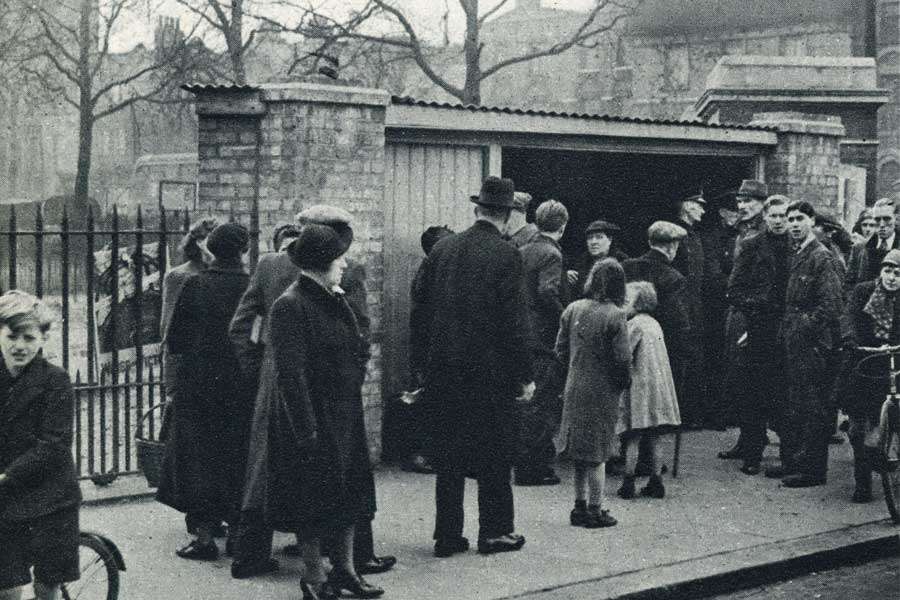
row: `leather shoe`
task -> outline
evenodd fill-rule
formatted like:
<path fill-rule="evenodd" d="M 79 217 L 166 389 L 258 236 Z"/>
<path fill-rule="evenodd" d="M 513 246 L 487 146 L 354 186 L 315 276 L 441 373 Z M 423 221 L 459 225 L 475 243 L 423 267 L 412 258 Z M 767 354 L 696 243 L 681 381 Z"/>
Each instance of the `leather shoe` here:
<path fill-rule="evenodd" d="M 483 554 L 491 554 L 503 552 L 518 551 L 525 545 L 525 537 L 519 534 L 511 533 L 500 537 L 492 538 L 479 539 L 478 544 L 478 553 Z"/>
<path fill-rule="evenodd" d="M 198 540 L 194 540 L 186 546 L 176 551 L 176 555 L 184 559 L 193 560 L 214 561 L 218 559 L 219 553 L 218 548 L 215 543 L 201 544 Z"/>
<path fill-rule="evenodd" d="M 717 457 L 724 460 L 735 460 L 743 458 L 743 452 L 739 446 L 735 446 L 730 449 L 725 451 L 718 452 Z"/>
<path fill-rule="evenodd" d="M 561 481 L 552 469 L 539 472 L 516 470 L 515 481 L 516 486 L 545 486 L 558 485 Z"/>
<path fill-rule="evenodd" d="M 802 488 L 818 486 L 826 484 L 826 478 L 823 476 L 815 476 L 803 473 L 798 473 L 786 476 L 782 480 L 782 486 L 790 488 Z"/>
<path fill-rule="evenodd" d="M 434 556 L 440 558 L 450 557 L 454 554 L 468 551 L 470 546 L 468 539 L 464 537 L 457 538 L 441 538 L 436 541 L 434 547 Z"/>
<path fill-rule="evenodd" d="M 379 574 L 388 571 L 394 567 L 397 561 L 396 557 L 391 555 L 387 555 L 383 556 L 372 556 L 366 563 L 356 564 L 355 567 L 358 574 L 363 575 Z"/>
<path fill-rule="evenodd" d="M 353 597 L 360 598 L 377 598 L 384 594 L 384 589 L 369 583 L 359 575 L 354 575 L 347 572 L 340 568 L 335 568 L 328 574 L 328 582 L 339 597 L 344 590 L 349 592 Z"/>
<path fill-rule="evenodd" d="M 303 596 L 303 600 L 334 600 L 340 597 L 340 591 L 333 588 L 329 582 L 315 583 L 309 583 L 301 580 L 300 585 Z"/>
<path fill-rule="evenodd" d="M 754 476 L 760 473 L 760 465 L 757 463 L 744 463 L 739 470 L 746 475 Z"/>
<path fill-rule="evenodd" d="M 244 579 L 273 572 L 278 571 L 279 567 L 278 561 L 273 558 L 269 558 L 259 561 L 250 561 L 236 560 L 232 562 L 231 569 L 231 577 L 237 579 Z"/>

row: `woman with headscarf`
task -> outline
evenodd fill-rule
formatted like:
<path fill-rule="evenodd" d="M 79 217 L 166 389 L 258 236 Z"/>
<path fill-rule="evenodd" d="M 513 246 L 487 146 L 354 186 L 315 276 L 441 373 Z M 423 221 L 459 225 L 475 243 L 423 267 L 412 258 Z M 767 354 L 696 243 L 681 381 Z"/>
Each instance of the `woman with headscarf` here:
<path fill-rule="evenodd" d="M 297 533 L 305 566 L 301 585 L 304 600 L 331 598 L 346 590 L 361 598 L 373 598 L 383 594 L 383 590 L 366 582 L 357 572 L 353 562 L 354 524 L 376 512 L 374 482 L 367 445 L 361 392 L 369 349 L 355 316 L 339 285 L 348 261 L 344 258 L 350 242 L 331 227 L 310 223 L 287 249 L 291 258 L 300 269 L 299 278 L 273 304 L 269 318 L 277 392 L 272 396 L 269 420 L 268 472 L 265 505 L 265 520 L 276 530 Z M 333 567 L 326 580 L 321 555 L 321 541 L 331 539 Z"/>
<path fill-rule="evenodd" d="M 169 377 L 173 384 L 174 409 L 169 435 L 167 439 L 157 500 L 186 514 L 196 527 L 196 538 L 175 553 L 181 558 L 199 560 L 216 560 L 220 554 L 212 536 L 223 520 L 233 524 L 242 487 L 249 422 L 252 406 L 252 385 L 243 375 L 228 336 L 228 325 L 249 280 L 241 259 L 248 248 L 249 236 L 245 228 L 232 222 L 215 227 L 208 237 L 207 246 L 214 259 L 207 269 L 188 279 L 181 290 L 169 324 L 166 346 L 172 370 Z"/>
<path fill-rule="evenodd" d="M 838 403 L 850 418 L 849 437 L 853 449 L 855 486 L 852 501 L 856 503 L 866 503 L 872 500 L 872 465 L 865 444 L 866 437 L 878 423 L 880 408 L 888 390 L 887 379 L 872 379 L 856 373 L 853 369 L 866 354 L 855 351 L 858 346 L 878 347 L 885 344 L 894 345 L 900 344 L 900 303 L 897 298 L 900 287 L 900 250 L 894 249 L 887 253 L 881 263 L 881 269 L 878 279 L 857 284 L 854 288 L 845 309 L 842 321 L 842 344 L 845 350 L 844 365 L 836 391 Z M 883 362 L 865 368 L 866 373 L 884 374 L 888 372 L 887 356 L 878 358 Z"/>
<path fill-rule="evenodd" d="M 601 509 L 605 480 L 604 462 L 614 453 L 619 441 L 616 431 L 621 393 L 630 385 L 630 352 L 625 311 L 621 308 L 625 298 L 625 275 L 622 265 L 614 259 L 606 258 L 594 264 L 589 273 L 584 298 L 569 305 L 562 314 L 555 350 L 560 361 L 568 367 L 560 429 L 554 441 L 558 452 L 567 454 L 575 463 L 575 505 L 570 515 L 570 525 L 593 528 L 614 526 L 617 522 L 607 511 Z"/>

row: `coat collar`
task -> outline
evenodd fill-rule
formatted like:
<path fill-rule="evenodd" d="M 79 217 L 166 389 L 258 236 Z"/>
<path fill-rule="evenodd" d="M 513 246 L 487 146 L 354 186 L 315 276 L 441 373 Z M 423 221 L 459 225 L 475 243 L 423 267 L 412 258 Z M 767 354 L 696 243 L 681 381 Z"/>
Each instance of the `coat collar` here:
<path fill-rule="evenodd" d="M 480 231 L 487 233 L 496 234 L 497 237 L 502 237 L 499 229 L 493 224 L 487 221 L 478 218 L 472 226 L 472 229 Z"/>
<path fill-rule="evenodd" d="M 650 248 L 643 256 L 649 261 L 669 265 L 670 263 L 667 256 L 662 252 L 654 248 Z"/>
<path fill-rule="evenodd" d="M 217 258 L 209 265 L 208 270 L 210 271 L 232 273 L 245 273 L 241 259 L 227 260 L 219 259 Z"/>
<path fill-rule="evenodd" d="M 0 415 L 3 421 L 8 422 L 28 407 L 34 396 L 26 392 L 33 389 L 42 387 L 45 380 L 45 372 L 48 364 L 43 356 L 38 355 L 17 377 L 13 378 L 7 369 L 5 364 L 0 357 L 0 385 L 2 389 L 0 393 L 7 396 L 4 403 L 0 407 Z"/>
<path fill-rule="evenodd" d="M 806 260 L 813 252 L 819 248 L 825 248 L 817 239 L 813 238 L 804 246 L 800 250 L 794 254 L 794 258 L 795 262 Z"/>

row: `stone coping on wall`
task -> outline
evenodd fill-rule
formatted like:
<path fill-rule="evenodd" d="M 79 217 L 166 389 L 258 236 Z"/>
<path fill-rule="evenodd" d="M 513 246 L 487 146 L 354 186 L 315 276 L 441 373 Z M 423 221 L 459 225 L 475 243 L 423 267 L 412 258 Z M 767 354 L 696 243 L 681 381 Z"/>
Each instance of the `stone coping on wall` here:
<path fill-rule="evenodd" d="M 726 55 L 719 59 L 707 78 L 706 88 L 780 90 L 812 89 L 825 90 L 877 90 L 877 72 L 875 59 L 870 57 L 794 57 L 755 55 Z"/>
<path fill-rule="evenodd" d="M 332 104 L 345 104 L 386 107 L 390 102 L 390 95 L 384 90 L 370 88 L 299 82 L 288 83 L 264 84 L 259 86 L 263 102 L 310 102 Z"/>
<path fill-rule="evenodd" d="M 754 114 L 750 125 L 773 127 L 784 133 L 799 133 L 839 137 L 845 137 L 846 131 L 840 117 L 829 115 L 814 114 L 795 112 L 765 112 Z"/>

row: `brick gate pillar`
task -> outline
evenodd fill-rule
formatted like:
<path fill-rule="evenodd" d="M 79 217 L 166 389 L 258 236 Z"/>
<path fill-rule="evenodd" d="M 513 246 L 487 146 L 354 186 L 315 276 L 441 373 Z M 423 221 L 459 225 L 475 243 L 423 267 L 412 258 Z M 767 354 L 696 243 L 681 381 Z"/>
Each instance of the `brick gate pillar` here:
<path fill-rule="evenodd" d="M 239 87 L 194 86 L 186 89 L 196 94 L 199 123 L 199 208 L 225 215 L 257 212 L 262 247 L 267 248 L 275 224 L 292 221 L 298 211 L 315 204 L 330 204 L 344 208 L 352 214 L 355 240 L 348 256 L 364 265 L 367 275 L 368 308 L 371 319 L 372 356 L 363 390 L 368 437 L 374 457 L 379 454 L 381 442 L 382 406 L 380 386 L 382 368 L 381 351 L 382 328 L 383 262 L 384 124 L 389 95 L 381 90 L 314 83 L 294 83 Z"/>
<path fill-rule="evenodd" d="M 773 152 L 766 157 L 765 177 L 770 193 L 785 194 L 793 200 L 806 200 L 821 211 L 840 218 L 843 212 L 839 199 L 839 183 L 841 159 L 841 140 L 846 133 L 839 117 L 791 112 L 755 113 L 751 125 L 774 127 L 778 129 L 778 144 Z"/>

